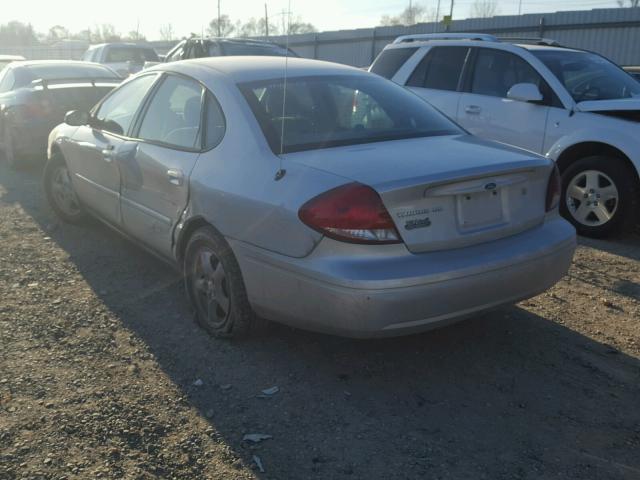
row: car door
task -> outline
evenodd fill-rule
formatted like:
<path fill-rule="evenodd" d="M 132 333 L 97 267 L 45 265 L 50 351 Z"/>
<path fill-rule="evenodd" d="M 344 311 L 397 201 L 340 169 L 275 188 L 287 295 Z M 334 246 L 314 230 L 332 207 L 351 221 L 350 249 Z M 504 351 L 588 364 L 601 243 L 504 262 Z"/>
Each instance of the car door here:
<path fill-rule="evenodd" d="M 455 121 L 461 94 L 459 90 L 461 77 L 464 66 L 471 48 L 462 46 L 441 46 L 431 48 L 409 77 L 406 83 L 408 88 L 426 100 Z"/>
<path fill-rule="evenodd" d="M 61 146 L 70 171 L 75 190 L 82 203 L 113 225 L 120 225 L 120 173 L 115 157 L 127 142 L 126 135 L 130 130 L 137 112 L 158 75 L 148 74 L 130 81 L 115 90 L 101 102 L 93 114 L 89 125 L 79 127 L 71 138 Z"/>
<path fill-rule="evenodd" d="M 211 141 L 211 135 L 207 135 L 203 126 L 203 109 L 208 112 L 212 109 L 218 112 L 207 124 L 219 124 L 222 115 L 217 103 L 201 84 L 190 78 L 175 74 L 165 74 L 149 101 L 137 128 L 138 145 L 130 154 L 119 158 L 122 173 L 121 206 L 124 230 L 165 256 L 171 256 L 173 231 L 187 203 L 189 196 L 189 177 L 203 149 L 203 142 Z"/>
<path fill-rule="evenodd" d="M 471 67 L 466 75 L 464 88 L 467 92 L 462 95 L 458 108 L 457 121 L 474 135 L 516 146 L 542 154 L 550 106 L 555 102 L 551 90 L 537 71 L 522 58 L 508 51 L 486 48 L 478 48 L 473 51 L 470 62 Z M 543 101 L 534 103 L 507 99 L 507 93 L 511 87 L 518 83 L 534 83 L 543 95 Z"/>

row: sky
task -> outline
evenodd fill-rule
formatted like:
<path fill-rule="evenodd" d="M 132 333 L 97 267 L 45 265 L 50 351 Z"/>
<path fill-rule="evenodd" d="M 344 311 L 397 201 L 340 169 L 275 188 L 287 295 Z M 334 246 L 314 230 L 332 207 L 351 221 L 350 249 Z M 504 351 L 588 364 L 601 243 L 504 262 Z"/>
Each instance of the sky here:
<path fill-rule="evenodd" d="M 2 0 L 0 23 L 16 20 L 32 24 L 37 31 L 46 32 L 51 26 L 59 24 L 74 32 L 105 23 L 113 24 L 117 32 L 124 34 L 137 29 L 150 40 L 159 39 L 159 26 L 170 23 L 177 37 L 187 36 L 190 32 L 199 33 L 206 29 L 207 23 L 217 15 L 217 0 L 184 0 L 176 1 L 140 0 L 106 0 L 99 2 L 88 0 L 32 0 L 28 1 L 12 0 Z M 378 25 L 381 15 L 397 15 L 409 4 L 409 0 L 290 0 L 292 15 L 302 17 L 303 21 L 312 23 L 321 31 L 370 27 Z M 522 13 L 550 12 L 554 11 L 613 7 L 617 6 L 615 0 L 565 0 L 561 3 L 551 0 L 522 0 Z M 265 0 L 221 0 L 221 12 L 230 16 L 234 20 L 245 21 L 252 17 L 263 17 Z M 279 15 L 288 8 L 289 0 L 266 0 L 270 18 L 279 25 Z M 454 0 L 454 20 L 470 17 L 471 6 L 475 0 Z M 507 15 L 518 14 L 518 0 L 497 0 L 498 14 Z M 435 9 L 439 0 L 412 0 L 428 9 Z M 450 0 L 441 0 L 441 11 L 449 12 Z"/>

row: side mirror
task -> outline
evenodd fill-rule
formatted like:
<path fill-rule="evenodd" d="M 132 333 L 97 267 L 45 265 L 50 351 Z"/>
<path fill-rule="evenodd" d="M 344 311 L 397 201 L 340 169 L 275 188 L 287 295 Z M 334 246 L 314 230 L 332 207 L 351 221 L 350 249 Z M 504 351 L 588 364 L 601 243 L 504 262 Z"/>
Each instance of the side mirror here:
<path fill-rule="evenodd" d="M 512 86 L 507 93 L 507 98 L 518 101 L 527 102 L 538 102 L 543 100 L 543 96 L 538 88 L 535 84 L 531 83 L 519 83 Z"/>
<path fill-rule="evenodd" d="M 66 113 L 64 119 L 64 123 L 65 123 L 71 126 L 81 126 L 89 124 L 89 113 L 84 111 L 77 110 L 73 110 Z"/>

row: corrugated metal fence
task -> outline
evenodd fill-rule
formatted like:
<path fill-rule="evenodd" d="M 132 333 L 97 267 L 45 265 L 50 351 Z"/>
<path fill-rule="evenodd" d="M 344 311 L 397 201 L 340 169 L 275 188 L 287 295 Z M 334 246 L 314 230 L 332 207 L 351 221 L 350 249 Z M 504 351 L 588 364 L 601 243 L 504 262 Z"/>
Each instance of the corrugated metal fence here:
<path fill-rule="evenodd" d="M 494 17 L 483 19 L 470 19 L 454 21 L 450 28 L 450 32 L 467 32 L 490 33 L 500 36 L 545 37 L 557 40 L 563 45 L 596 51 L 623 65 L 640 65 L 640 8 L 612 8 L 590 10 Z M 407 27 L 399 26 L 337 31 L 298 35 L 289 37 L 289 46 L 301 56 L 337 62 L 361 67 L 369 65 L 378 53 L 397 36 L 414 33 L 445 32 L 443 24 L 426 23 Z M 30 59 L 80 59 L 86 47 L 75 45 L 49 47 L 44 46 L 28 47 L 0 47 L 0 54 L 18 54 Z M 172 44 L 167 42 L 150 42 L 159 53 L 166 53 Z M 287 39 L 283 36 L 268 39 L 285 45 Z"/>
<path fill-rule="evenodd" d="M 640 64 L 640 8 L 613 8 L 591 10 L 495 17 L 483 19 L 470 19 L 454 21 L 450 28 L 450 32 L 466 32 L 489 33 L 505 37 L 544 37 L 554 39 L 567 46 L 592 50 L 602 54 L 622 65 Z M 445 32 L 443 24 L 428 23 L 405 27 L 379 27 L 366 29 L 348 30 L 290 36 L 288 45 L 301 56 L 343 63 L 355 66 L 367 66 L 384 47 L 398 36 L 416 33 L 432 33 Z M 269 38 L 283 45 L 286 41 L 286 36 Z"/>

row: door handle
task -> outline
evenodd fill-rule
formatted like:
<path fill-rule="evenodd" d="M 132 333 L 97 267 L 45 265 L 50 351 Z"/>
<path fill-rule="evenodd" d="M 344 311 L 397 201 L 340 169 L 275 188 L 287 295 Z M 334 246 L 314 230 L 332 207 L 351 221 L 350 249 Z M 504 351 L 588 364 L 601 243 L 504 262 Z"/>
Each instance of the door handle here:
<path fill-rule="evenodd" d="M 481 111 L 482 110 L 480 106 L 476 105 L 467 105 L 465 108 L 465 112 L 469 114 L 479 114 Z"/>
<path fill-rule="evenodd" d="M 180 186 L 183 184 L 184 176 L 182 170 L 178 169 L 169 169 L 166 173 L 170 183 L 173 185 Z"/>
<path fill-rule="evenodd" d="M 102 150 L 102 154 L 105 161 L 110 163 L 113 160 L 115 148 L 114 145 L 109 144 L 105 146 L 106 147 Z"/>

